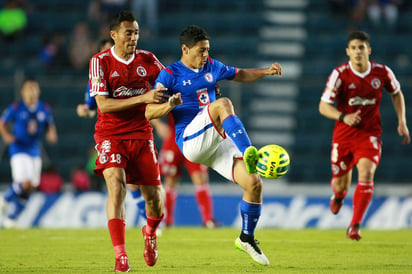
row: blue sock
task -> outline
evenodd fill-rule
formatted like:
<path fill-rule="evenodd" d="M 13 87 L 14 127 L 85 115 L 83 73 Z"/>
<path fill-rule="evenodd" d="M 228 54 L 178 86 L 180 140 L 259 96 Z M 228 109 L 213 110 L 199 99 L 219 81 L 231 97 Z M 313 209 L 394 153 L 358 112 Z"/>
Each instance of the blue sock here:
<path fill-rule="evenodd" d="M 252 237 L 254 236 L 254 232 L 257 225 L 257 223 L 261 214 L 261 204 L 249 203 L 243 200 L 242 200 L 240 204 L 240 211 L 242 219 L 242 233 Z"/>
<path fill-rule="evenodd" d="M 242 122 L 241 121 L 237 116 L 233 115 L 232 116 L 228 116 L 222 123 L 223 128 L 227 134 L 233 141 L 237 147 L 241 152 L 243 154 L 247 147 L 251 146 L 251 142 Z"/>
<path fill-rule="evenodd" d="M 133 198 L 134 202 L 135 202 L 138 209 L 138 214 L 144 218 L 144 219 L 148 219 L 147 218 L 145 207 L 145 201 L 142 195 L 140 190 L 134 190 L 136 191 L 131 191 L 131 194 Z"/>
<path fill-rule="evenodd" d="M 14 206 L 13 205 L 13 210 L 8 214 L 8 218 L 11 219 L 16 220 L 20 214 L 24 209 L 27 203 L 28 198 L 17 198 L 11 201 L 11 202 Z"/>
<path fill-rule="evenodd" d="M 6 191 L 3 196 L 3 197 L 7 202 L 11 202 L 18 198 L 18 197 L 23 191 L 22 185 L 19 183 L 13 183 Z"/>

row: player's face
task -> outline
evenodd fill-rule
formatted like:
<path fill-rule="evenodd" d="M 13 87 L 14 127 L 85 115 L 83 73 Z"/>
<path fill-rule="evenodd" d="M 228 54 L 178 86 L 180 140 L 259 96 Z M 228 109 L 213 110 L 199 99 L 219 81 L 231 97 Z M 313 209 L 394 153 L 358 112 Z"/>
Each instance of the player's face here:
<path fill-rule="evenodd" d="M 131 54 L 135 51 L 139 37 L 139 26 L 137 21 L 132 22 L 126 21 L 122 21 L 118 29 L 111 31 L 111 36 L 115 43 L 115 47 L 116 53 L 123 57 L 127 56 Z"/>
<path fill-rule="evenodd" d="M 191 68 L 195 69 L 202 68 L 206 63 L 208 56 L 209 56 L 210 44 L 208 40 L 202 40 L 204 41 L 199 41 L 196 45 L 191 48 L 187 50 L 187 60 L 189 61 Z"/>
<path fill-rule="evenodd" d="M 40 95 L 40 89 L 38 83 L 35 81 L 26 81 L 23 86 L 22 89 L 22 97 L 25 104 L 30 105 L 36 104 Z"/>
<path fill-rule="evenodd" d="M 369 43 L 356 39 L 350 41 L 346 50 L 347 55 L 349 58 L 352 64 L 356 66 L 362 67 L 366 66 L 369 60 L 369 56 L 371 53 L 371 49 L 368 44 Z"/>

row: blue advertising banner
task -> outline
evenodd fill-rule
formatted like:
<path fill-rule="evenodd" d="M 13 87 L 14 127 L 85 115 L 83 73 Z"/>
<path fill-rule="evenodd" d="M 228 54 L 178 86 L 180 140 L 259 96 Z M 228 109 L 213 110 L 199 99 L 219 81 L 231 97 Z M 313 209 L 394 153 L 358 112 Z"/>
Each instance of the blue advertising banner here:
<path fill-rule="evenodd" d="M 36 193 L 31 196 L 26 208 L 18 220 L 19 227 L 75 228 L 96 227 L 106 227 L 107 223 L 105 210 L 106 194 L 99 192 L 90 192 L 79 194 L 65 192 L 61 194 L 47 195 L 40 193 Z M 277 196 L 265 196 L 258 227 L 289 228 L 297 229 L 309 227 L 322 229 L 335 228 L 346 228 L 352 217 L 352 205 L 351 197 L 347 197 L 338 215 L 333 215 L 329 210 L 329 197 L 322 196 L 318 197 L 303 195 Z M 374 229 L 389 229 L 412 228 L 412 197 L 388 196 L 380 196 L 373 199 L 363 221 L 363 227 Z M 215 219 L 223 225 L 239 227 L 241 223 L 239 212 L 239 203 L 242 195 L 213 195 Z M 202 226 L 201 220 L 195 198 L 192 194 L 180 194 L 177 200 L 175 216 L 176 226 Z M 126 204 L 127 226 L 141 225 L 144 221 L 137 215 L 137 209 L 131 197 L 127 195 Z"/>

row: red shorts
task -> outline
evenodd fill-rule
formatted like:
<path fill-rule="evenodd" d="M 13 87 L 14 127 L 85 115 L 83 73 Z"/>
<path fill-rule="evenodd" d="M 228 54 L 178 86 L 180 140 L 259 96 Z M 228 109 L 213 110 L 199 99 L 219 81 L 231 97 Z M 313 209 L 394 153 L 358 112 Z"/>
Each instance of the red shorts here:
<path fill-rule="evenodd" d="M 119 167 L 124 169 L 126 174 L 126 182 L 131 184 L 142 185 L 161 185 L 160 173 L 156 148 L 155 148 L 153 140 L 137 140 L 135 139 L 129 140 L 107 139 L 107 140 L 100 142 L 96 145 L 98 156 L 95 162 L 96 166 L 94 170 L 95 174 L 103 177 L 103 172 L 106 168 L 115 167 Z"/>
<path fill-rule="evenodd" d="M 381 152 L 382 144 L 380 138 L 374 136 L 370 136 L 361 140 L 355 139 L 349 142 L 339 143 L 332 143 L 331 158 L 331 165 L 333 177 L 339 177 L 345 174 L 353 168 L 358 162 L 361 158 L 365 158 L 369 159 L 374 162 L 378 167 L 381 157 Z"/>
<path fill-rule="evenodd" d="M 163 141 L 162 146 L 160 153 L 160 167 L 161 175 L 164 176 L 174 177 L 176 178 L 181 176 L 182 168 L 183 164 L 185 164 L 187 170 L 190 175 L 195 172 L 201 172 L 203 173 L 208 172 L 208 167 L 204 165 L 198 163 L 194 163 L 186 159 L 181 152 L 174 139 L 175 138 L 168 138 Z"/>

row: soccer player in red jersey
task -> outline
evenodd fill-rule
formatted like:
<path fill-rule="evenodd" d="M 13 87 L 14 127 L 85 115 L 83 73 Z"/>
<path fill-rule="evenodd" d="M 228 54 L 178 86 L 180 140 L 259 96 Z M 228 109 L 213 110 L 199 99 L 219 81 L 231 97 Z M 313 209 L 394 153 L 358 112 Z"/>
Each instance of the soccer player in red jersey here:
<path fill-rule="evenodd" d="M 183 165 L 185 166 L 195 187 L 195 196 L 201 216 L 203 225 L 208 228 L 214 228 L 219 224 L 214 220 L 213 209 L 213 203 L 209 183 L 209 175 L 207 166 L 189 161 L 184 157 L 176 143 L 175 138 L 174 120 L 170 113 L 167 118 L 168 120 L 167 124 L 159 119 L 153 119 L 151 122 L 160 138 L 163 140 L 159 160 L 161 176 L 164 178 L 165 192 L 165 208 L 166 212 L 165 219 L 166 226 L 171 227 L 174 223 L 174 213 L 177 197 L 177 189 L 181 174 Z"/>
<path fill-rule="evenodd" d="M 371 48 L 368 34 L 361 31 L 355 31 L 348 35 L 346 53 L 349 58 L 349 61 L 334 69 L 330 75 L 320 101 L 319 110 L 323 116 L 336 121 L 333 132 L 331 154 L 331 165 L 333 176 L 331 182 L 333 193 L 330 203 L 330 208 L 333 214 L 337 214 L 342 205 L 352 180 L 352 170 L 356 165 L 358 176 L 358 181 L 353 198 L 353 216 L 346 233 L 348 238 L 355 240 L 361 240 L 360 227 L 365 212 L 372 198 L 374 187 L 374 176 L 381 157 L 381 120 L 379 110 L 383 87 L 391 96 L 398 120 L 397 133 L 403 137 L 402 143 L 410 144 L 410 136 L 406 120 L 406 111 L 404 97 L 399 83 L 391 69 L 385 65 L 370 61 Z"/>
<path fill-rule="evenodd" d="M 146 201 L 147 223 L 141 230 L 145 241 L 144 258 L 147 265 L 152 266 L 156 263 L 158 255 L 156 239 L 156 230 L 163 217 L 163 206 L 162 189 L 156 149 L 153 140 L 152 128 L 149 121 L 145 117 L 145 109 L 147 104 L 164 103 L 168 98 L 161 88 L 151 90 L 149 85 L 153 86 L 156 78 L 163 66 L 151 52 L 141 50 L 136 48 L 139 37 L 139 27 L 133 12 L 123 11 L 114 16 L 110 23 L 110 36 L 114 42 L 114 47 L 94 55 L 91 59 L 89 69 L 89 80 L 91 88 L 91 96 L 95 96 L 98 109 L 98 113 L 94 137 L 99 155 L 96 160 L 95 173 L 104 177 L 107 186 L 108 196 L 106 207 L 109 231 L 116 256 L 115 265 L 115 272 L 126 272 L 130 270 L 125 244 L 125 208 L 126 184 L 138 184 Z M 173 96 L 169 102 L 173 103 Z"/>

